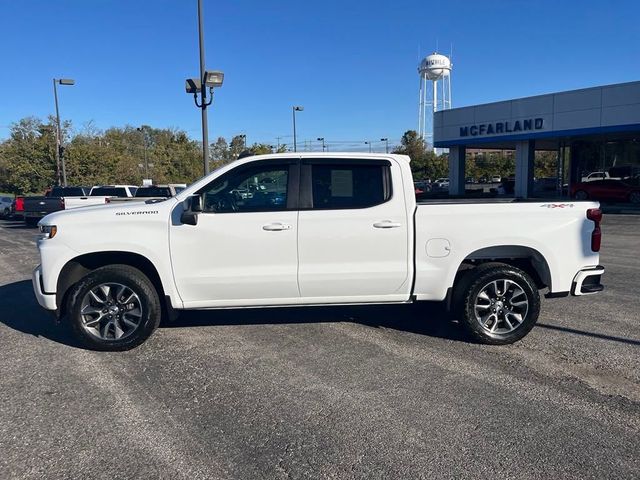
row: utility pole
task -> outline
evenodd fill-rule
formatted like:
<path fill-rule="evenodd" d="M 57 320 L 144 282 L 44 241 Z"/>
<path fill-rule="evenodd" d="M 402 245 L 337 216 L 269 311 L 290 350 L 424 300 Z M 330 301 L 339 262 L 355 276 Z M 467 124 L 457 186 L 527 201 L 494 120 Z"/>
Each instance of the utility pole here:
<path fill-rule="evenodd" d="M 75 81 L 71 79 L 55 79 L 54 77 L 53 82 L 54 95 L 56 114 L 56 149 L 55 153 L 56 157 L 57 175 L 57 181 L 58 185 L 68 186 L 67 185 L 66 169 L 64 159 L 64 149 L 62 146 L 62 136 L 57 91 L 57 84 L 66 85 L 74 85 Z M 61 169 L 62 171 L 62 181 L 61 178 Z"/>
<path fill-rule="evenodd" d="M 198 0 L 198 18 L 199 40 L 199 61 L 200 65 L 201 93 L 202 134 L 203 150 L 204 174 L 208 175 L 210 171 L 209 164 L 209 153 L 208 130 L 208 121 L 206 96 L 205 73 L 205 57 L 204 42 L 203 21 L 202 0 Z"/>
<path fill-rule="evenodd" d="M 149 167 L 147 153 L 147 133 L 143 125 L 142 127 L 138 127 L 137 130 L 141 132 L 143 141 L 144 159 L 145 178 L 149 179 Z"/>
<path fill-rule="evenodd" d="M 389 154 L 388 142 L 388 138 L 381 138 L 380 141 L 384 141 L 385 143 L 385 153 Z"/>
<path fill-rule="evenodd" d="M 293 128 L 294 152 L 297 152 L 297 142 L 296 123 L 296 111 L 303 111 L 305 107 L 299 106 L 293 106 L 292 108 L 293 120 Z"/>

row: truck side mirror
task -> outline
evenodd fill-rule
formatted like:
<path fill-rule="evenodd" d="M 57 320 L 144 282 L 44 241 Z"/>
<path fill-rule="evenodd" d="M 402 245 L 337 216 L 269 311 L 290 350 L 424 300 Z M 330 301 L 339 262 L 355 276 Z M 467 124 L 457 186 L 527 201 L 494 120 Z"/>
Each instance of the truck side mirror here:
<path fill-rule="evenodd" d="M 193 212 L 198 213 L 203 211 L 203 206 L 202 197 L 200 194 L 196 194 L 191 196 L 191 206 L 190 210 Z"/>
<path fill-rule="evenodd" d="M 182 212 L 180 221 L 184 224 L 193 225 L 193 226 L 197 225 L 198 221 L 198 213 L 203 211 L 202 199 L 201 195 L 196 194 L 190 197 L 190 208 Z"/>

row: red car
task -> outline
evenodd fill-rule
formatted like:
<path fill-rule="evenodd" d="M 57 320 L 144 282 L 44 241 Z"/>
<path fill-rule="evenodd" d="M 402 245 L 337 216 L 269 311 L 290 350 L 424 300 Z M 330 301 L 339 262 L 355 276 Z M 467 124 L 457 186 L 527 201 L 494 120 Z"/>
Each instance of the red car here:
<path fill-rule="evenodd" d="M 616 201 L 621 202 L 630 202 L 636 204 L 640 204 L 640 186 L 631 185 L 620 180 L 605 179 L 601 180 L 587 182 L 583 182 L 572 185 L 571 190 L 571 197 L 580 200 L 587 200 L 585 199 Z"/>

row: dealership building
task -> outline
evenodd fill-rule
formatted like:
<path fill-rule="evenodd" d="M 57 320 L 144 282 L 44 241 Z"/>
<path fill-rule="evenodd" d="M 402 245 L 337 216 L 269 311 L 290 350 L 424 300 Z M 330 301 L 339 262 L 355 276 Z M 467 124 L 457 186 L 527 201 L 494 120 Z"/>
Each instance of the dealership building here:
<path fill-rule="evenodd" d="M 523 98 L 439 111 L 434 114 L 434 148 L 449 148 L 450 195 L 460 195 L 465 193 L 465 158 L 467 149 L 515 150 L 515 196 L 526 198 L 534 196 L 534 159 L 536 150 L 558 151 L 558 185 L 577 183 L 589 173 L 600 172 L 619 179 L 640 174 L 640 82 L 631 82 Z"/>

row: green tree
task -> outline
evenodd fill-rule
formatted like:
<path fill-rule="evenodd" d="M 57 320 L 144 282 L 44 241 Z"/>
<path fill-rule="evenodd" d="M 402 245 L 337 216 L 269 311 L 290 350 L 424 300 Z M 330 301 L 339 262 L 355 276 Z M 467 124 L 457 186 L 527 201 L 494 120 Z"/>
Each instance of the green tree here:
<path fill-rule="evenodd" d="M 438 156 L 432 151 L 428 150 L 426 144 L 423 139 L 419 137 L 416 131 L 412 130 L 408 130 L 403 134 L 400 146 L 395 149 L 393 153 L 408 155 L 411 159 L 411 167 L 413 175 L 416 180 L 432 179 L 440 177 L 446 177 L 448 173 L 448 157 L 445 155 Z"/>
<path fill-rule="evenodd" d="M 18 194 L 41 192 L 56 182 L 55 140 L 55 131 L 52 122 L 42 123 L 39 119 L 32 117 L 26 117 L 11 125 L 9 138 L 4 142 L 0 152 L 2 156 L 0 163 L 2 174 L 0 181 L 3 190 Z M 64 126 L 68 128 L 68 124 Z"/>
<path fill-rule="evenodd" d="M 254 143 L 249 149 L 250 152 L 254 155 L 268 154 L 272 153 L 272 149 L 271 145 Z"/>

